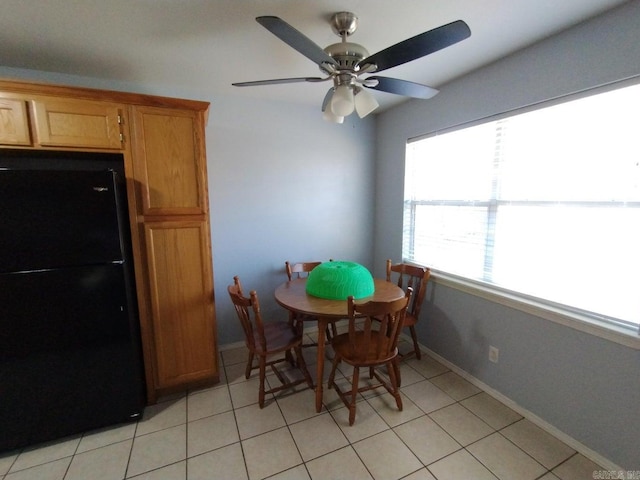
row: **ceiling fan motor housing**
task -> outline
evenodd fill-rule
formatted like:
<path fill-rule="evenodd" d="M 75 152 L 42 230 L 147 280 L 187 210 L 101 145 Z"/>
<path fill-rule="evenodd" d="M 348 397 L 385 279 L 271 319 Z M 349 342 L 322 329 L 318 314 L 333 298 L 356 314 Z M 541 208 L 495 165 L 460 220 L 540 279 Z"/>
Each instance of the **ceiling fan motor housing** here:
<path fill-rule="evenodd" d="M 233 83 L 234 86 L 247 86 L 268 85 L 299 82 L 321 82 L 332 80 L 334 85 L 327 93 L 323 101 L 322 108 L 326 118 L 339 123 L 355 109 L 361 117 L 365 116 L 379 105 L 372 96 L 364 92 L 369 89 L 416 98 L 426 99 L 435 95 L 438 91 L 430 87 L 413 82 L 393 78 L 373 76 L 365 78 L 358 78 L 362 75 L 386 70 L 420 58 L 452 45 L 469 37 L 471 33 L 468 25 L 461 19 L 422 33 L 395 44 L 372 55 L 361 45 L 346 40 L 357 30 L 358 18 L 351 12 L 338 12 L 330 18 L 332 30 L 341 38 L 341 42 L 330 45 L 323 49 L 303 34 L 281 19 L 274 16 L 257 16 L 256 21 L 287 44 L 314 62 L 326 77 L 300 77 Z"/>
<path fill-rule="evenodd" d="M 338 63 L 337 70 L 342 74 L 349 73 L 353 75 L 358 71 L 358 63 L 363 59 L 369 57 L 369 52 L 361 45 L 355 43 L 347 42 L 345 39 L 356 31 L 358 23 L 358 17 L 354 14 L 350 12 L 338 12 L 333 15 L 330 22 L 333 32 L 342 38 L 342 42 L 331 44 L 323 50 Z"/>
<path fill-rule="evenodd" d="M 340 42 L 328 46 L 323 50 L 337 62 L 340 70 L 356 71 L 356 68 L 359 61 L 369 56 L 368 51 L 362 46 L 358 44 L 349 42 Z"/>

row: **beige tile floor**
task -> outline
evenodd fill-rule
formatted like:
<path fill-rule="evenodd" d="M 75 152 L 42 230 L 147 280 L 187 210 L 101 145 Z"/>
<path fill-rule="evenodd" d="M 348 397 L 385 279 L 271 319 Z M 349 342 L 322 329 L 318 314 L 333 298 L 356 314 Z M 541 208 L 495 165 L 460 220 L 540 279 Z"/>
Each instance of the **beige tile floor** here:
<path fill-rule="evenodd" d="M 404 411 L 398 412 L 392 397 L 384 391 L 367 392 L 358 402 L 355 426 L 348 426 L 347 411 L 332 390 L 325 390 L 323 412 L 315 413 L 313 391 L 303 388 L 268 397 L 264 410 L 257 407 L 257 378 L 244 379 L 245 348 L 222 350 L 223 380 L 216 386 L 165 399 L 146 409 L 142 420 L 0 455 L 0 480 L 110 480 L 135 478 L 141 480 L 260 479 L 373 479 L 442 480 L 446 479 L 557 480 L 590 479 L 600 467 L 429 357 L 407 360 L 401 364 Z M 305 355 L 312 373 L 315 363 L 315 348 L 305 348 Z"/>

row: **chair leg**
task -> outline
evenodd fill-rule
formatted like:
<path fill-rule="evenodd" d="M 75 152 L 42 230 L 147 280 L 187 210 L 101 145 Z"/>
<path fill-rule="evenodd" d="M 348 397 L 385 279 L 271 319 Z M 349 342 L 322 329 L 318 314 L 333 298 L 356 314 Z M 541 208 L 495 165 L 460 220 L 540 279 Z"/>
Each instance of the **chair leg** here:
<path fill-rule="evenodd" d="M 249 379 L 251 372 L 253 366 L 254 354 L 253 352 L 249 352 L 248 360 L 247 365 L 245 371 L 245 379 Z"/>
<path fill-rule="evenodd" d="M 291 350 L 287 350 L 285 353 L 285 357 L 287 362 L 293 367 L 297 366 L 296 365 L 296 363 L 291 352 Z"/>
<path fill-rule="evenodd" d="M 325 334 L 326 342 L 330 344 L 334 336 L 329 325 L 328 324 L 325 330 Z"/>
<path fill-rule="evenodd" d="M 356 413 L 356 399 L 358 391 L 359 375 L 359 367 L 354 366 L 352 382 L 351 401 L 349 405 L 349 424 L 350 426 L 354 424 Z"/>
<path fill-rule="evenodd" d="M 401 397 L 398 388 L 398 382 L 396 376 L 396 371 L 398 367 L 398 357 L 396 356 L 391 362 L 387 363 L 387 368 L 390 381 L 392 389 L 392 394 L 395 398 L 397 407 L 399 411 L 403 410 L 402 398 Z"/>
<path fill-rule="evenodd" d="M 332 368 L 329 376 L 328 383 L 328 388 L 332 388 L 334 385 L 335 374 L 337 367 L 341 360 L 339 356 L 336 354 L 333 359 L 332 364 Z"/>
<path fill-rule="evenodd" d="M 398 388 L 400 388 L 401 384 L 400 360 L 400 356 L 397 356 L 395 361 L 392 363 L 393 369 L 394 367 L 394 372 L 396 376 L 397 384 Z"/>
<path fill-rule="evenodd" d="M 261 409 L 264 407 L 265 393 L 265 388 L 266 366 L 266 355 L 260 355 L 259 358 L 259 406 Z"/>
<path fill-rule="evenodd" d="M 416 333 L 415 326 L 412 325 L 408 328 L 410 328 L 410 332 L 412 337 L 415 354 L 417 359 L 421 359 L 421 353 L 417 339 L 417 335 Z"/>
<path fill-rule="evenodd" d="M 308 371 L 302 352 L 301 345 L 295 347 L 295 351 L 297 362 L 298 367 L 301 371 L 307 383 L 310 388 L 314 388 L 312 379 Z"/>

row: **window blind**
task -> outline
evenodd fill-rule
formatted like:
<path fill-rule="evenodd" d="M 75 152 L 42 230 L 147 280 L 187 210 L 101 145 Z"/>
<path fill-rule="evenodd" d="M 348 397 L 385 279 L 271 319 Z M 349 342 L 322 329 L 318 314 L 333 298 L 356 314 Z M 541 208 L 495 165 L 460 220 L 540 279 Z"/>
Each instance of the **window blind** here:
<path fill-rule="evenodd" d="M 410 142 L 406 152 L 403 252 L 404 258 L 436 269 L 591 313 L 620 324 L 637 328 L 640 323 L 640 166 L 640 85 L 633 85 Z"/>

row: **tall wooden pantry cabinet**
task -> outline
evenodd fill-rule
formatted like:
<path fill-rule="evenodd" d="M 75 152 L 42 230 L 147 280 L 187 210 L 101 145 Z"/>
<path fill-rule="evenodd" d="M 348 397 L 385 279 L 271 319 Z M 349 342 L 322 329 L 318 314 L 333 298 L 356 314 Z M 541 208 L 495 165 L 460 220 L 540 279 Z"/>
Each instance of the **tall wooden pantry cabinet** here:
<path fill-rule="evenodd" d="M 136 94 L 5 80 L 0 80 L 0 148 L 114 152 L 123 154 L 127 187 L 137 293 L 148 402 L 154 404 L 159 395 L 217 382 L 219 378 L 206 164 L 205 129 L 209 104 L 205 102 Z"/>

